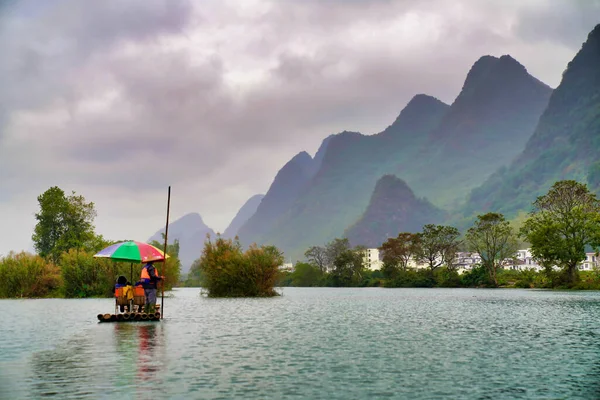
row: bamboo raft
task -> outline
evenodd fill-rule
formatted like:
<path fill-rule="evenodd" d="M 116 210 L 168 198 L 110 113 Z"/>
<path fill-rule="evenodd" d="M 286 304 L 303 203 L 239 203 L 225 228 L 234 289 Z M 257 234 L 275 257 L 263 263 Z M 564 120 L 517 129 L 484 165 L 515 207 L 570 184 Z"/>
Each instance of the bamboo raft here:
<path fill-rule="evenodd" d="M 99 322 L 129 322 L 152 321 L 160 321 L 161 317 L 161 313 L 157 311 L 158 312 L 153 313 L 131 312 L 133 313 L 124 312 L 126 313 L 109 314 L 109 313 L 97 315 Z"/>

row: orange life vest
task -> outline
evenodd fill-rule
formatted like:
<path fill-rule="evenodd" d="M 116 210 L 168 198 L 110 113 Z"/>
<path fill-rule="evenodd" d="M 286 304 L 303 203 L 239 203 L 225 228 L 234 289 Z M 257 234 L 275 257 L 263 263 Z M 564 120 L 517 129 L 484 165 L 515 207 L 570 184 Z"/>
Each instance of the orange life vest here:
<path fill-rule="evenodd" d="M 151 282 L 151 278 L 147 270 L 147 266 L 144 266 L 141 272 L 141 275 L 140 280 L 144 283 L 149 283 Z M 155 272 L 156 276 L 160 276 L 159 275 L 158 271 L 155 266 Z"/>

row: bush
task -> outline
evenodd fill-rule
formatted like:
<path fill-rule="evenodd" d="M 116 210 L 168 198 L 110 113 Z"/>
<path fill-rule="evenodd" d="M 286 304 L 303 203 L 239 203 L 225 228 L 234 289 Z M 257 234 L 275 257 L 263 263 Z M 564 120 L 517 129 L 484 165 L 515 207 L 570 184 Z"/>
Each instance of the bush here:
<path fill-rule="evenodd" d="M 200 268 L 204 277 L 204 286 L 207 290 L 210 297 L 266 297 L 278 295 L 274 288 L 279 276 L 279 266 L 283 264 L 284 260 L 281 252 L 273 246 L 260 246 L 253 245 L 244 253 L 238 240 L 234 241 L 217 236 L 214 243 L 208 239 L 205 244 L 200 262 Z"/>
<path fill-rule="evenodd" d="M 59 263 L 64 282 L 62 289 L 64 296 L 68 298 L 103 297 L 107 297 L 112 295 L 115 282 L 117 276 L 123 275 L 129 278 L 130 274 L 129 265 L 126 271 L 119 271 L 117 263 L 112 262 L 107 259 L 99 259 L 93 258 L 93 254 L 72 249 L 62 254 Z"/>
<path fill-rule="evenodd" d="M 294 269 L 294 271 L 289 274 L 289 286 L 302 287 L 311 287 L 322 286 L 324 282 L 324 276 L 320 269 L 312 264 L 304 263 L 297 263 Z"/>
<path fill-rule="evenodd" d="M 394 279 L 387 280 L 384 284 L 384 286 L 389 288 L 393 288 L 406 287 L 404 288 L 413 287 L 417 288 L 422 287 L 435 287 L 435 281 L 431 274 L 430 270 L 426 269 L 422 269 L 416 270 L 408 269 L 404 271 L 400 270 L 397 275 Z"/>
<path fill-rule="evenodd" d="M 484 266 L 479 265 L 474 267 L 469 271 L 465 272 L 461 277 L 462 287 L 482 287 L 491 286 L 489 279 L 489 275 Z"/>
<path fill-rule="evenodd" d="M 27 297 L 26 298 L 55 296 L 62 282 L 60 271 L 58 267 L 39 256 L 23 252 L 16 254 L 12 252 L 8 255 L 0 260 L 0 298 Z"/>

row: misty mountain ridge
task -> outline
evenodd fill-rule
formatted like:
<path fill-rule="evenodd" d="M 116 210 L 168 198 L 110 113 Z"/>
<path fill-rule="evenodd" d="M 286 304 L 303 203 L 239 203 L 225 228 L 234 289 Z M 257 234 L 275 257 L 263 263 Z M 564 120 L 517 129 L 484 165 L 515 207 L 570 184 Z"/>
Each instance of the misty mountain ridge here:
<path fill-rule="evenodd" d="M 179 240 L 180 248 L 179 258 L 182 264 L 182 272 L 186 273 L 196 259 L 200 258 L 201 254 L 207 234 L 214 236 L 215 232 L 205 224 L 199 213 L 189 213 L 169 224 L 168 239 L 169 243 L 173 243 L 175 240 Z M 156 232 L 153 236 L 148 239 L 148 242 L 155 240 L 161 243 L 165 242 L 162 236 L 166 230 L 163 228 Z"/>
<path fill-rule="evenodd" d="M 305 151 L 298 153 L 279 170 L 267 192 L 258 206 L 255 213 L 242 224 L 238 231 L 239 238 L 246 245 L 253 243 L 262 243 L 262 236 L 270 231 L 278 219 L 289 209 L 300 194 L 304 191 L 311 180 L 320 168 L 328 146 L 332 136 L 328 136 L 323 142 L 313 158 Z"/>
<path fill-rule="evenodd" d="M 566 179 L 572 179 L 589 184 L 592 190 L 598 192 L 600 180 L 600 166 L 597 161 L 600 150 L 600 23 L 590 33 L 580 50 L 564 71 L 562 80 L 551 96 L 547 107 L 540 119 L 533 134 L 520 154 L 509 167 L 499 170 L 482 185 L 473 191 L 464 210 L 467 215 L 488 210 L 498 211 L 510 216 L 521 210 L 528 210 L 536 197 L 546 192 L 555 181 Z"/>
<path fill-rule="evenodd" d="M 348 238 L 352 245 L 363 245 L 369 247 L 378 247 L 390 237 L 395 237 L 402 232 L 411 232 L 415 233 L 421 231 L 423 226 L 430 223 L 442 223 L 446 217 L 445 212 L 437 208 L 425 199 L 418 199 L 408 185 L 402 180 L 392 175 L 385 175 L 377 182 L 366 211 L 356 223 L 346 230 L 344 236 Z"/>
<path fill-rule="evenodd" d="M 300 257 L 304 249 L 316 244 L 322 244 L 341 235 L 364 214 L 377 181 L 384 175 L 394 175 L 406 182 L 418 197 L 426 197 L 438 208 L 454 209 L 465 202 L 470 191 L 480 185 L 497 169 L 508 164 L 522 151 L 547 103 L 552 90 L 528 73 L 526 69 L 510 56 L 495 57 L 485 56 L 477 60 L 467 75 L 461 92 L 451 106 L 423 93 L 412 98 L 393 123 L 381 133 L 367 136 L 356 132 L 345 131 L 330 138 L 321 166 L 309 181 L 304 183 L 293 201 L 288 200 L 286 210 L 278 210 L 279 218 L 269 221 L 270 229 L 263 230 L 253 237 L 255 242 L 274 244 L 295 257 Z"/>
<path fill-rule="evenodd" d="M 260 203 L 265 196 L 261 194 L 257 194 L 248 199 L 240 209 L 223 233 L 223 237 L 226 238 L 233 239 L 237 235 L 240 228 L 245 223 L 255 214 Z"/>

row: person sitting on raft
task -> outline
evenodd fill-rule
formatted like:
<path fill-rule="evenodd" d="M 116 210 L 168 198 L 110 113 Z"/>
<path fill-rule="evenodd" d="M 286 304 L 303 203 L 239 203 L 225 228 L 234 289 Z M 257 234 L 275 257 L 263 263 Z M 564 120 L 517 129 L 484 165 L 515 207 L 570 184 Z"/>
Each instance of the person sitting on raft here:
<path fill-rule="evenodd" d="M 154 313 L 155 309 L 157 290 L 157 282 L 163 279 L 163 277 L 158 275 L 158 272 L 154 266 L 153 262 L 149 262 L 142 268 L 140 281 L 141 281 L 144 288 L 145 296 L 145 313 Z"/>
<path fill-rule="evenodd" d="M 130 282 L 127 281 L 126 277 L 122 276 L 119 276 L 115 285 L 114 290 L 115 295 L 126 299 L 127 304 L 129 304 L 133 298 L 133 289 Z M 121 312 L 125 312 L 126 307 L 128 311 L 131 311 L 128 306 L 121 304 L 119 306 Z"/>

